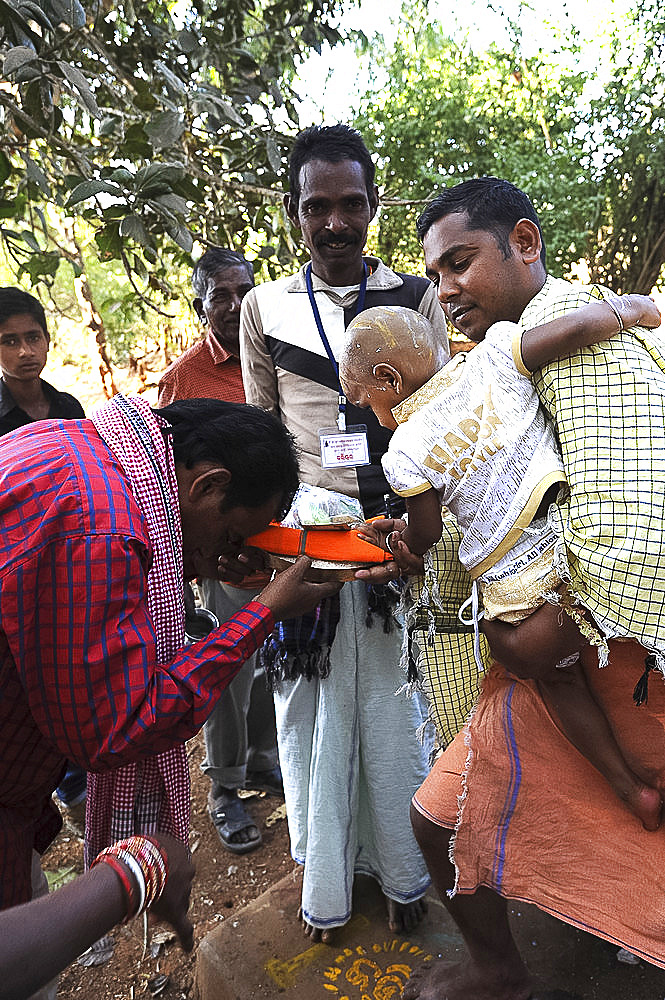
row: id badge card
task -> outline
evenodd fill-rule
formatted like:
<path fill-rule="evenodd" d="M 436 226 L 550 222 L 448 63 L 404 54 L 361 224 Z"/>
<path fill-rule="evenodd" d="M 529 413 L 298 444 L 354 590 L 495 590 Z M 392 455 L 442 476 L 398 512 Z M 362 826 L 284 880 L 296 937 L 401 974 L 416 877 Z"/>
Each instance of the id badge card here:
<path fill-rule="evenodd" d="M 321 464 L 324 469 L 365 466 L 370 464 L 369 448 L 366 425 L 348 426 L 344 432 L 337 427 L 324 428 L 319 430 Z"/>

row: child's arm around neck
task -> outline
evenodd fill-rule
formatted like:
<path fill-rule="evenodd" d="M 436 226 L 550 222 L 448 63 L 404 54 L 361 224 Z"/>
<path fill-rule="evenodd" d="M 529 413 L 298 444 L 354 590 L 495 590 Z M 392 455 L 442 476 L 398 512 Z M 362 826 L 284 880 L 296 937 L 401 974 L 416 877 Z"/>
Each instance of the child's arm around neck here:
<path fill-rule="evenodd" d="M 521 339 L 521 359 L 526 370 L 530 372 L 558 358 L 570 355 L 585 347 L 602 342 L 630 327 L 637 325 L 656 327 L 660 325 L 660 312 L 652 299 L 647 296 L 634 294 L 618 296 L 611 300 L 601 300 L 583 306 L 546 324 L 526 331 Z"/>

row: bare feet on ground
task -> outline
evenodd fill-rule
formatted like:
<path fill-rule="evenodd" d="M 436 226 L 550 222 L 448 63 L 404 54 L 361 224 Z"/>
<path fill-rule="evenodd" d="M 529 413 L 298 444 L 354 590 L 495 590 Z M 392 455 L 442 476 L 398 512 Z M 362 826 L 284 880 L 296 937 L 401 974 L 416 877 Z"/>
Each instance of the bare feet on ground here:
<path fill-rule="evenodd" d="M 389 928 L 394 933 L 406 934 L 411 932 L 422 919 L 427 911 L 427 905 L 424 898 L 407 904 L 399 903 L 385 896 L 387 907 Z M 337 928 L 320 929 L 313 926 L 304 918 L 301 907 L 298 911 L 298 919 L 301 923 L 304 933 L 312 942 L 329 944 L 334 943 L 335 932 Z"/>
<path fill-rule="evenodd" d="M 298 919 L 301 923 L 305 936 L 315 943 L 320 943 L 331 944 L 334 940 L 334 933 L 336 928 L 323 929 L 312 926 L 304 917 L 302 912 L 302 908 L 298 908 Z"/>
<path fill-rule="evenodd" d="M 423 918 L 427 911 L 427 904 L 424 898 L 406 904 L 400 903 L 385 896 L 387 906 L 389 927 L 392 932 L 404 934 L 410 933 Z"/>
<path fill-rule="evenodd" d="M 463 964 L 456 964 L 437 962 L 427 971 L 419 971 L 410 978 L 402 992 L 402 1000 L 475 1000 L 527 1000 L 531 995 L 531 980 L 525 965 L 494 968 L 488 966 L 483 971 L 470 961 Z"/>

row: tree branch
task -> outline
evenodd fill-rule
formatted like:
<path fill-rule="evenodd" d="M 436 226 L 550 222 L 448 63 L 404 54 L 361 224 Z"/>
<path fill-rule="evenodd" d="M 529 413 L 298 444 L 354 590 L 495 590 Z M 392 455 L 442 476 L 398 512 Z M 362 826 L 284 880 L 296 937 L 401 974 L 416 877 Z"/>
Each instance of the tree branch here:
<path fill-rule="evenodd" d="M 126 255 L 124 248 L 121 248 L 121 257 L 126 275 L 133 290 L 139 299 L 157 313 L 167 318 L 175 318 L 175 315 L 164 311 L 144 295 L 137 286 L 134 279 L 133 273 Z"/>
<path fill-rule="evenodd" d="M 91 172 L 89 163 L 86 158 L 81 159 L 81 154 L 74 150 L 55 135 L 42 127 L 27 113 L 20 108 L 4 91 L 0 89 L 0 105 L 4 106 L 16 120 L 23 118 L 38 136 L 46 141 L 64 157 L 74 163 L 83 177 L 89 177 Z M 16 126 L 20 128 L 18 121 Z"/>

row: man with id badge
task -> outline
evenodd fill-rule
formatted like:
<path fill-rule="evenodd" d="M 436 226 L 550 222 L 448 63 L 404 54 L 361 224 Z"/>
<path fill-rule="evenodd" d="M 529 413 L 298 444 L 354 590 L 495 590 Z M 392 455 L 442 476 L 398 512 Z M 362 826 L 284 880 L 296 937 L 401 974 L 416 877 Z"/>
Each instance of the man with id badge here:
<path fill-rule="evenodd" d="M 361 580 L 343 586 L 339 599 L 320 609 L 315 630 L 306 638 L 330 649 L 317 673 L 310 658 L 294 654 L 275 690 L 277 726 L 293 858 L 305 866 L 300 920 L 311 941 L 331 941 L 332 929 L 349 921 L 354 873 L 376 877 L 386 898 L 391 931 L 408 932 L 423 915 L 428 876 L 409 824 L 409 800 L 427 770 L 427 752 L 415 735 L 427 712 L 421 698 L 395 694 L 406 682 L 400 667 L 401 629 L 393 623 L 388 593 L 369 589 Z M 431 284 L 425 279 L 393 272 L 377 258 L 363 256 L 368 227 L 379 205 L 372 160 L 360 134 L 344 125 L 308 128 L 297 137 L 290 161 L 290 193 L 284 197 L 289 218 L 299 228 L 312 259 L 295 274 L 254 288 L 244 299 L 241 320 L 241 358 L 247 401 L 275 413 L 294 436 L 299 450 L 302 481 L 360 499 L 366 518 L 384 513 L 387 488 L 380 461 L 390 436 L 371 413 L 348 404 L 339 385 L 338 362 L 349 321 L 360 311 L 374 305 L 404 305 L 423 313 L 446 338 L 444 317 Z M 302 623 L 282 623 L 295 639 L 305 633 Z"/>

